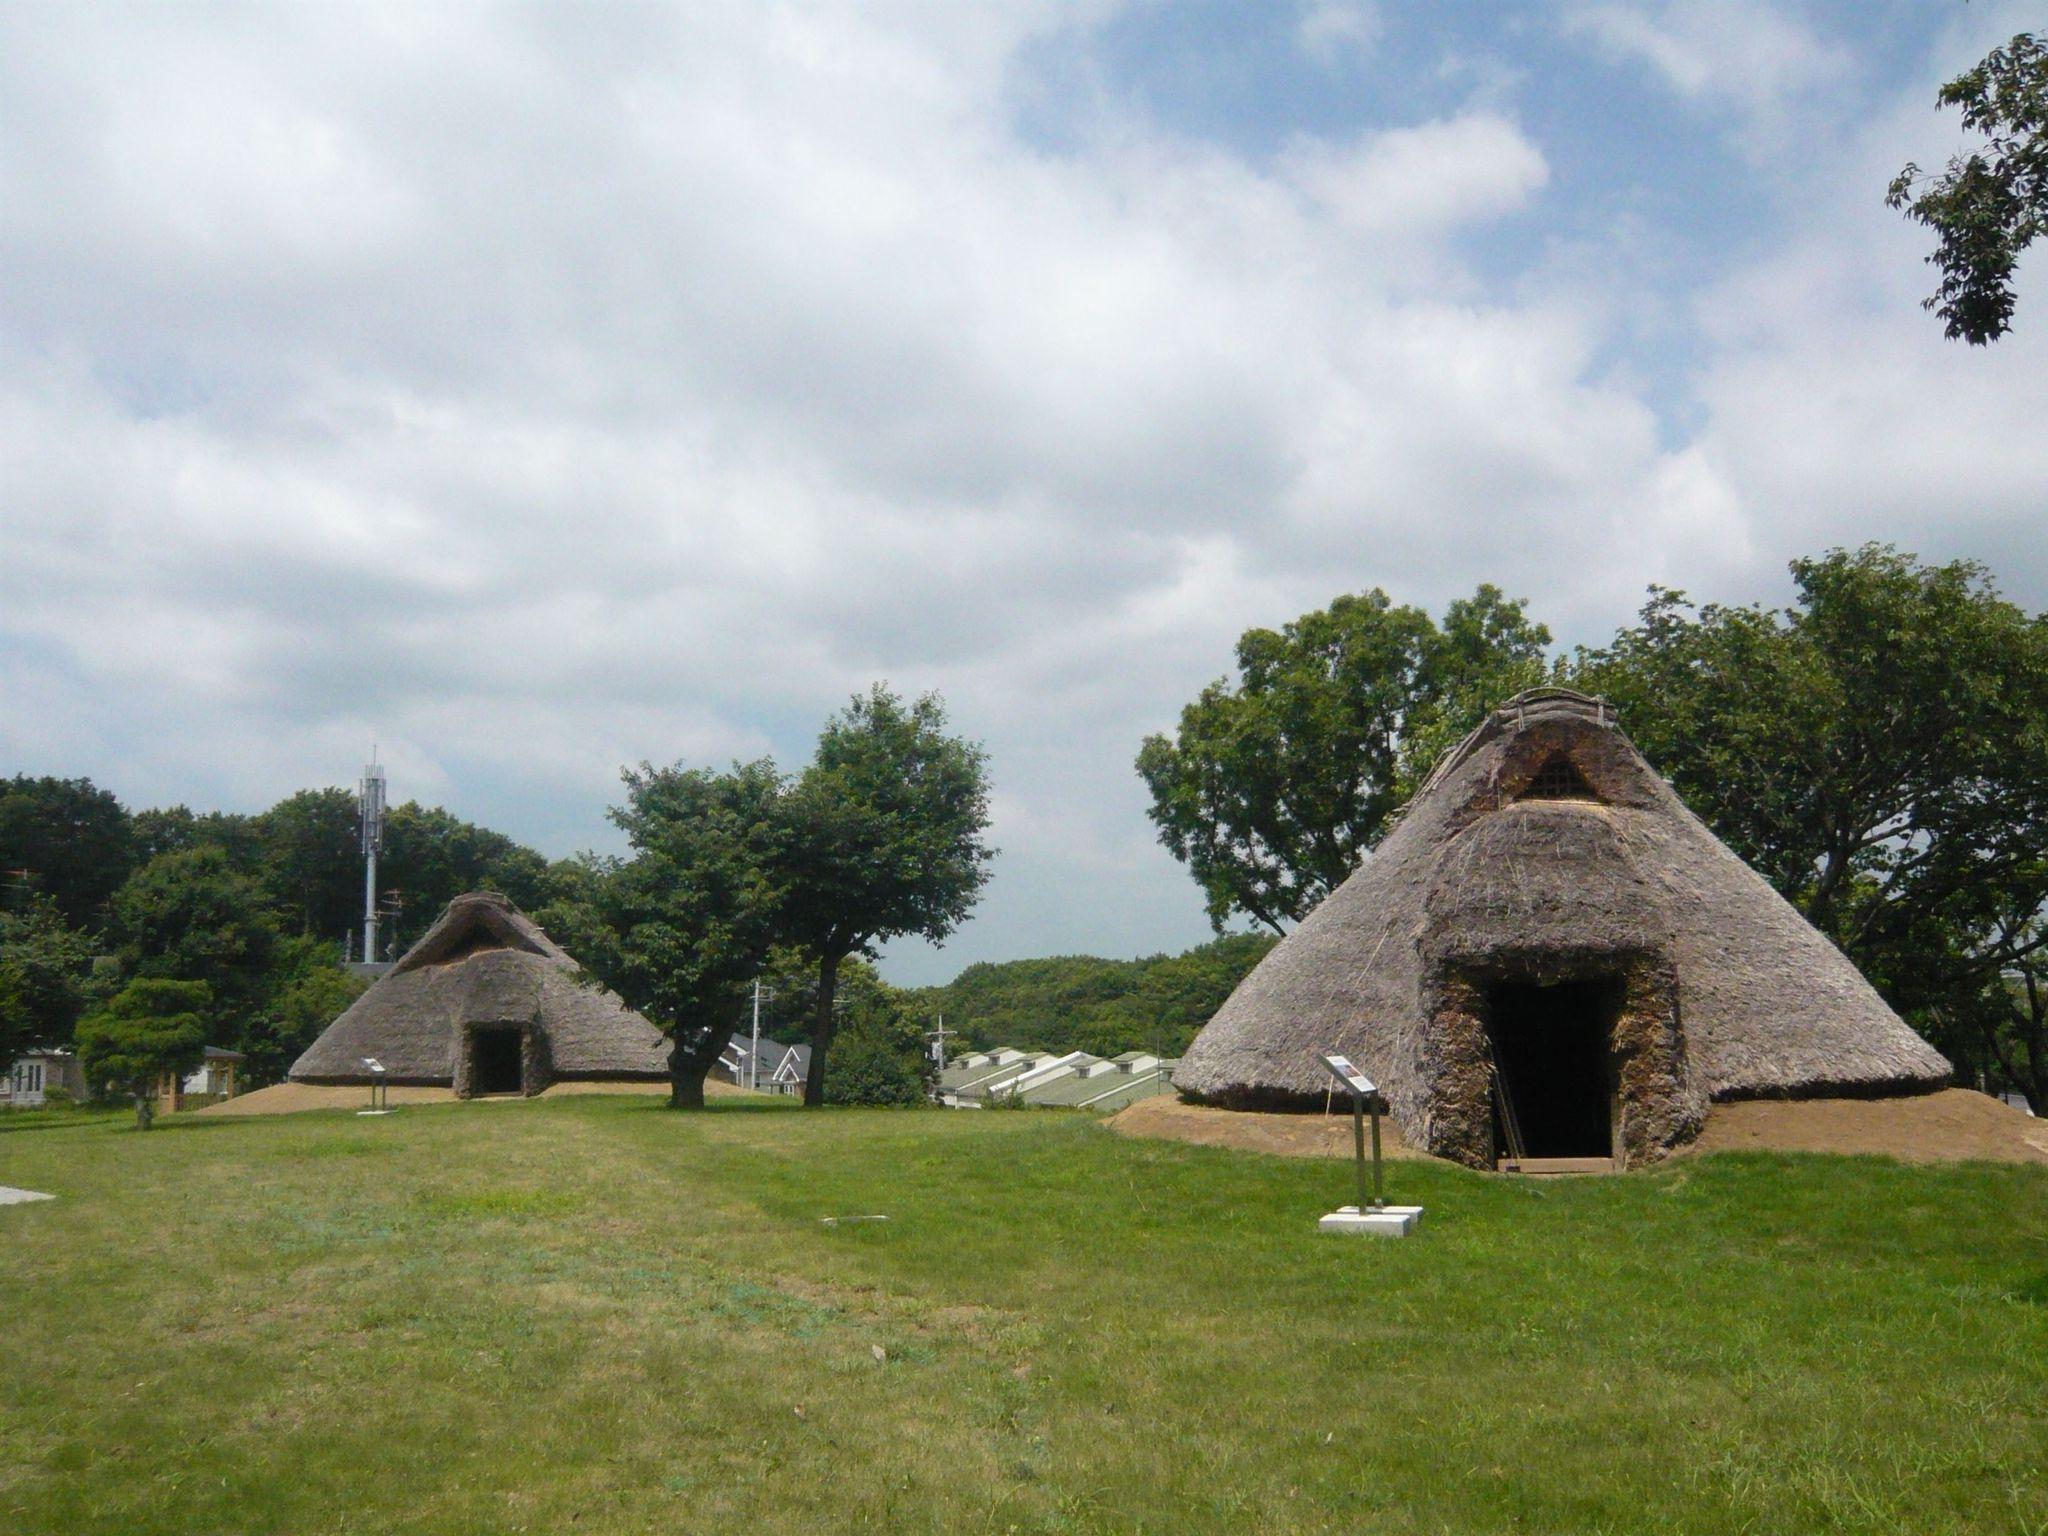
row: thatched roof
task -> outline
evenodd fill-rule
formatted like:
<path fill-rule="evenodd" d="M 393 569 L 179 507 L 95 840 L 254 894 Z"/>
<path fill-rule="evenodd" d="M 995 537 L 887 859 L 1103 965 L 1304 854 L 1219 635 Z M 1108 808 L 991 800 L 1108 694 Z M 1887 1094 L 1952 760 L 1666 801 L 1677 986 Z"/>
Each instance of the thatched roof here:
<path fill-rule="evenodd" d="M 574 961 L 504 897 L 490 892 L 459 896 L 421 939 L 318 1038 L 290 1069 L 291 1080 L 321 1083 L 368 1083 L 365 1056 L 381 1061 L 392 1084 L 447 1085 L 456 1079 L 458 1038 L 466 1026 L 513 1024 L 536 1027 L 544 1041 L 551 1078 L 665 1078 L 669 1045 L 651 1023 L 627 1008 L 615 995 L 581 980 Z"/>
<path fill-rule="evenodd" d="M 1539 982 L 1619 972 L 1624 962 L 1644 977 L 1645 1009 L 1660 1008 L 1663 1145 L 1693 1134 L 1709 1100 L 1767 1096 L 1915 1091 L 1947 1082 L 1952 1068 L 1886 1005 L 1850 962 L 1688 810 L 1624 737 L 1604 702 L 1552 688 L 1512 699 L 1441 761 L 1376 851 L 1250 974 L 1193 1042 L 1174 1078 L 1183 1093 L 1223 1103 L 1322 1101 L 1328 1079 L 1317 1053 L 1343 1051 L 1375 1077 L 1410 1142 L 1440 1149 L 1447 1082 L 1469 1066 L 1450 1060 L 1442 1020 L 1457 1009 L 1457 978 L 1508 977 Z"/>

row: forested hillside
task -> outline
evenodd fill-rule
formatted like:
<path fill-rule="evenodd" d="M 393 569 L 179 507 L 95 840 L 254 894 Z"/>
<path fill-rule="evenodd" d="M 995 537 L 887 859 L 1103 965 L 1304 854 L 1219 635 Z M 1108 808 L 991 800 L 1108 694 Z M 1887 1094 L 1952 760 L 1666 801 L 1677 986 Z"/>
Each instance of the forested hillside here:
<path fill-rule="evenodd" d="M 943 1013 L 948 1031 L 959 1031 L 962 1046 L 1011 1045 L 1026 1049 L 1083 1050 L 1107 1057 L 1138 1048 L 1176 1057 L 1247 972 L 1278 942 L 1264 934 L 1227 935 L 1181 954 L 1126 960 L 1068 956 L 971 965 L 945 986 L 918 989 L 908 995 L 911 1012 L 930 1023 Z"/>

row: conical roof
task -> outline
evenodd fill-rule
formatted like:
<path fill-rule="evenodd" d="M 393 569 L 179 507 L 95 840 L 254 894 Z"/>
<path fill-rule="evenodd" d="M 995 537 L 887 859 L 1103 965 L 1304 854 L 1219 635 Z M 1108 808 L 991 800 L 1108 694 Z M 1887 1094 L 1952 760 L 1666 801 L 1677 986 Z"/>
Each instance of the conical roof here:
<path fill-rule="evenodd" d="M 1844 955 L 1716 837 L 1635 750 L 1602 700 L 1551 688 L 1512 699 L 1442 760 L 1376 850 L 1252 971 L 1189 1047 L 1174 1080 L 1190 1096 L 1226 1103 L 1322 1101 L 1329 1080 L 1317 1054 L 1343 1052 L 1375 1078 L 1410 1143 L 1472 1162 L 1487 1162 L 1490 1058 L 1481 1023 L 1488 985 L 1600 978 L 1626 984 L 1635 1033 L 1615 1035 L 1621 1098 L 1635 1104 L 1630 1150 L 1653 1155 L 1697 1130 L 1710 1100 L 1745 1097 L 1918 1091 L 1948 1082 L 1952 1067 L 1891 1010 Z"/>
<path fill-rule="evenodd" d="M 464 1031 L 513 1024 L 537 1038 L 547 1078 L 659 1079 L 667 1076 L 668 1043 L 654 1026 L 611 993 L 582 980 L 575 962 L 503 895 L 481 891 L 457 897 L 420 940 L 302 1053 L 288 1075 L 297 1082 L 366 1083 L 373 1079 L 363 1060 L 373 1057 L 384 1066 L 388 1083 L 438 1085 L 455 1083 Z"/>

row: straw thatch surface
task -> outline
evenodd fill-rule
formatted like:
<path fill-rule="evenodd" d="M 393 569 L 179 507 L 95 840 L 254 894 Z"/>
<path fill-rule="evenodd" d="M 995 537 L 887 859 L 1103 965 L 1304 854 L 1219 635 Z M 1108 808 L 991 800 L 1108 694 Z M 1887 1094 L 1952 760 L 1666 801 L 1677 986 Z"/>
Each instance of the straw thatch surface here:
<path fill-rule="evenodd" d="M 1918 1092 L 1946 1084 L 1952 1068 L 1882 1001 L 1849 961 L 1709 831 L 1635 751 L 1600 701 L 1562 690 L 1536 690 L 1506 704 L 1441 762 L 1376 851 L 1247 977 L 1188 1049 L 1174 1081 L 1193 1098 L 1241 1107 L 1321 1103 L 1327 1080 L 1316 1054 L 1341 1050 L 1376 1078 L 1409 1143 L 1480 1166 L 1491 1165 L 1490 1051 L 1482 1024 L 1487 984 L 1612 978 L 1626 993 L 1615 1032 L 1627 1160 L 1647 1161 L 1697 1133 L 1710 1102 L 1743 1097 Z M 1546 767 L 1564 763 L 1598 799 L 1520 799 Z"/>
<path fill-rule="evenodd" d="M 363 1057 L 380 1060 L 392 1085 L 452 1087 L 458 1094 L 468 1092 L 466 1053 L 460 1048 L 467 1031 L 513 1024 L 523 1030 L 525 1074 L 531 1092 L 563 1078 L 666 1079 L 669 1044 L 652 1025 L 612 994 L 583 982 L 573 961 L 504 897 L 487 892 L 460 896 L 395 966 L 341 1015 L 295 1063 L 289 1075 L 295 1083 L 368 1084 Z"/>
<path fill-rule="evenodd" d="M 1949 1089 L 1903 1098 L 1734 1101 L 1711 1106 L 1702 1133 L 1682 1151 L 1688 1154 L 1733 1151 L 1763 1151 L 1879 1155 L 1913 1163 L 1976 1160 L 2048 1165 L 2048 1124 L 1972 1090 Z M 1348 1159 L 1354 1154 L 1349 1115 L 1231 1110 L 1162 1096 L 1140 1102 L 1112 1117 L 1107 1124 L 1122 1135 L 1291 1156 Z M 1394 1135 L 1383 1133 L 1383 1150 L 1389 1158 L 1421 1157 Z"/>

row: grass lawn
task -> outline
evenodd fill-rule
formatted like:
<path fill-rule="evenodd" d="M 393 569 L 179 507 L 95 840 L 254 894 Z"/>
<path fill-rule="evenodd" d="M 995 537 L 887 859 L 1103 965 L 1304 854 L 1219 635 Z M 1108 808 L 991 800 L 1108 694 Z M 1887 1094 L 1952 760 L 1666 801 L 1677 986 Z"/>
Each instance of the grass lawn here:
<path fill-rule="evenodd" d="M 178 1118 L 138 1135 L 123 1114 L 0 1117 L 0 1180 L 62 1197 L 0 1211 L 0 1529 L 12 1533 L 773 1530 L 1531 1532 L 2048 1531 L 2048 1171 L 1804 1157 L 1718 1156 L 1628 1178 L 1532 1183 L 1398 1164 L 1395 1193 L 1429 1206 L 1420 1235 L 1398 1242 L 1318 1236 L 1313 1218 L 1347 1197 L 1347 1167 L 1120 1139 L 1078 1113 L 798 1111 L 731 1101 L 679 1116 L 644 1098 L 588 1097 L 260 1119 Z M 826 1226 L 820 1216 L 872 1213 L 888 1222 Z"/>

